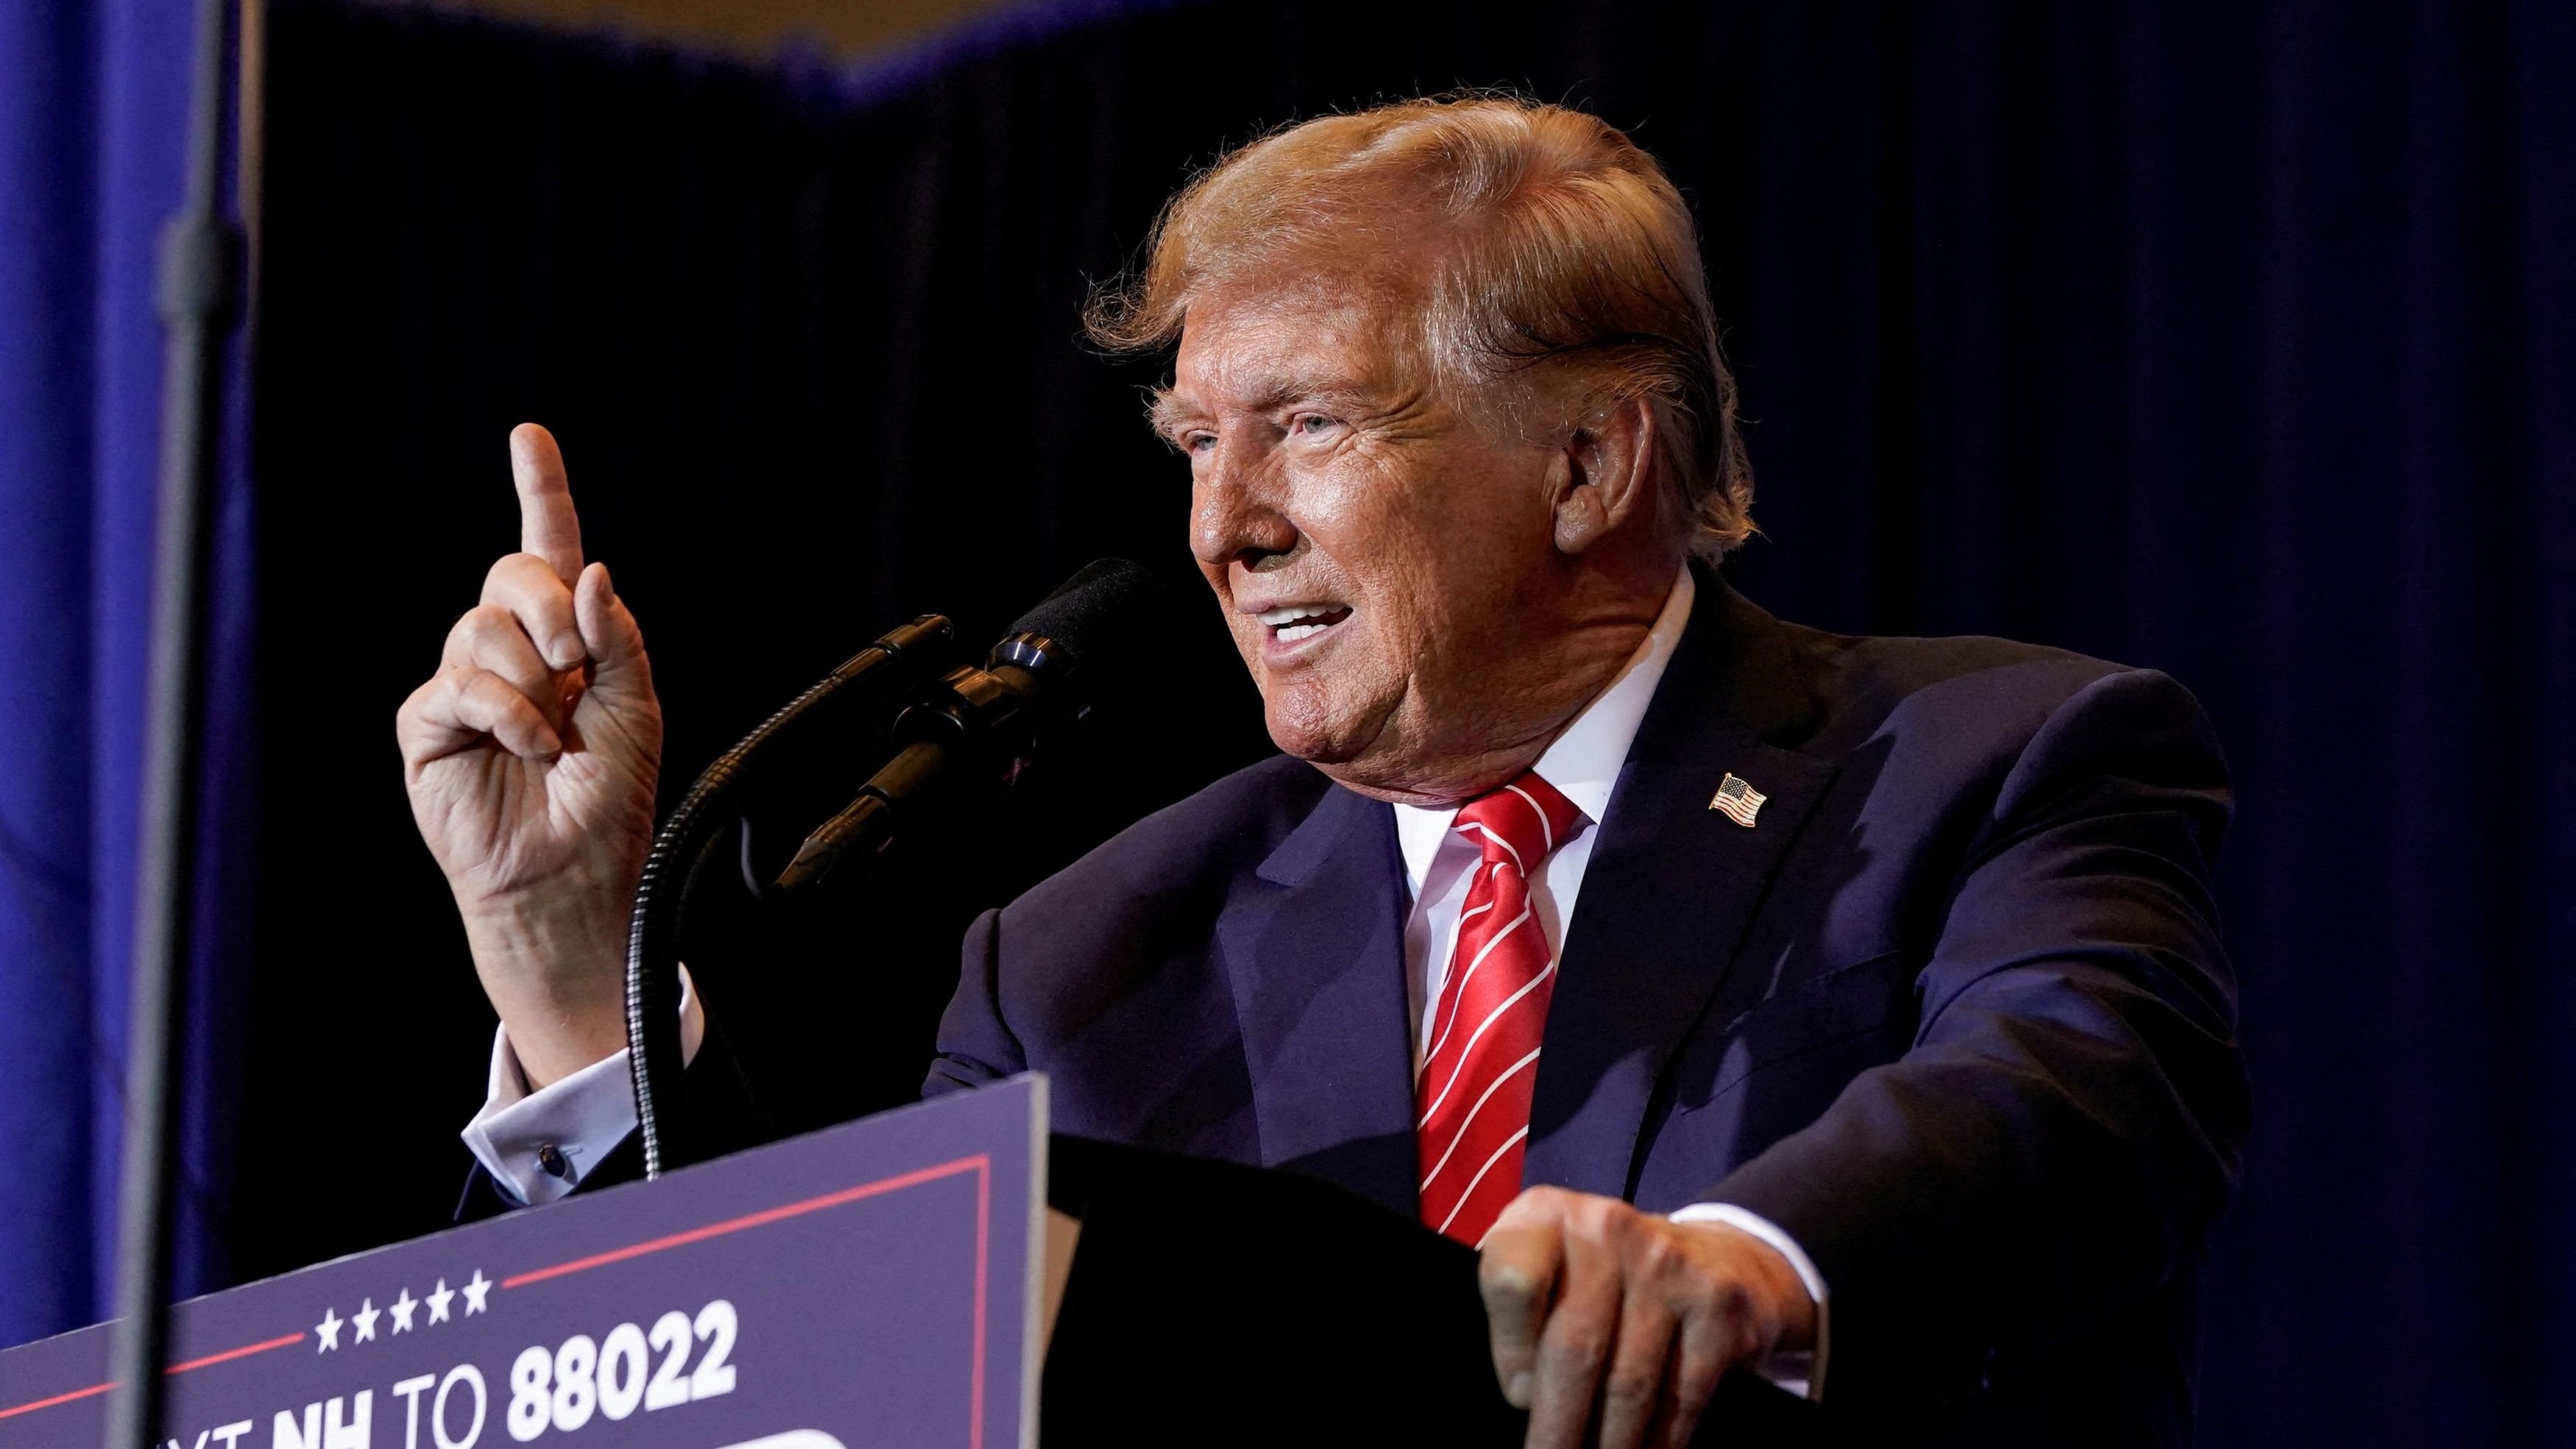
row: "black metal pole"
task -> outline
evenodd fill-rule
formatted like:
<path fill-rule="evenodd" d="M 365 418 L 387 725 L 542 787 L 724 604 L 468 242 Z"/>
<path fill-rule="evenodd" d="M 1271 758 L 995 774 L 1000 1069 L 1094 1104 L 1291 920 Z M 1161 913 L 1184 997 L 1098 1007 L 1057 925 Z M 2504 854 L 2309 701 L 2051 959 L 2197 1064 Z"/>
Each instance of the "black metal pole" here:
<path fill-rule="evenodd" d="M 136 912 L 119 1213 L 117 1327 L 113 1341 L 106 1449 L 151 1449 L 158 1441 L 166 1364 L 180 1092 L 191 934 L 189 916 L 200 773 L 193 749 L 201 713 L 204 571 L 222 392 L 222 350 L 240 256 L 237 234 L 222 213 L 222 160 L 230 33 L 228 0 L 197 0 L 183 209 L 164 227 L 155 297 L 166 338 L 144 792 L 136 873 Z"/>

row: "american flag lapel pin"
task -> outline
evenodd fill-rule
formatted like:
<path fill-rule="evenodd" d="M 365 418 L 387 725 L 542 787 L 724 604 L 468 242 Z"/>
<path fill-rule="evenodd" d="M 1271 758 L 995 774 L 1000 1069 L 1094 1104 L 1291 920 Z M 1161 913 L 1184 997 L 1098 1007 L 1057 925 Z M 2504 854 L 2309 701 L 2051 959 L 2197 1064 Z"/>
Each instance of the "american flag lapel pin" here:
<path fill-rule="evenodd" d="M 1740 826 L 1751 828 L 1755 826 L 1759 810 L 1767 798 L 1764 794 L 1752 788 L 1747 781 L 1731 772 L 1725 775 L 1709 807 L 1724 814 Z"/>

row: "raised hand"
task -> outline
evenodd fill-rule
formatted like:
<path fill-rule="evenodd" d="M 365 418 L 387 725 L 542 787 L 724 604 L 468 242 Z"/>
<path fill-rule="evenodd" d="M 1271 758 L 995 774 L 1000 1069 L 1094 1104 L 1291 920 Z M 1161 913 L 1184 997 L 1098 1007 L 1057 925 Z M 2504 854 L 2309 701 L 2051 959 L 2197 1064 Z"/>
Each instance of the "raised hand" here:
<path fill-rule="evenodd" d="M 629 907 L 651 832 L 663 724 L 640 631 L 601 563 L 584 564 L 579 526 L 557 444 L 543 427 L 522 423 L 509 439 L 522 522 L 521 551 L 501 558 L 486 576 L 481 601 L 451 628 L 438 670 L 398 711 L 397 730 L 414 819 L 456 896 L 478 972 L 533 1086 L 541 1086 L 624 1046 L 622 968 Z"/>

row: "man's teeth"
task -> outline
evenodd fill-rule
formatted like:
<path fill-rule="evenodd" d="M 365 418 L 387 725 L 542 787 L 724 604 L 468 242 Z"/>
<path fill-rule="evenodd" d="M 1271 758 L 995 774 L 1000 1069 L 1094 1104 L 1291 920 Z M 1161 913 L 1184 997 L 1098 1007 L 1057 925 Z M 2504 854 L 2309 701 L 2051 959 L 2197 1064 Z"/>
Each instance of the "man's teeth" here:
<path fill-rule="evenodd" d="M 1324 631 L 1338 621 L 1335 617 L 1348 611 L 1341 605 L 1281 606 L 1256 615 L 1260 623 L 1273 629 L 1277 640 L 1283 643 L 1294 643 Z"/>

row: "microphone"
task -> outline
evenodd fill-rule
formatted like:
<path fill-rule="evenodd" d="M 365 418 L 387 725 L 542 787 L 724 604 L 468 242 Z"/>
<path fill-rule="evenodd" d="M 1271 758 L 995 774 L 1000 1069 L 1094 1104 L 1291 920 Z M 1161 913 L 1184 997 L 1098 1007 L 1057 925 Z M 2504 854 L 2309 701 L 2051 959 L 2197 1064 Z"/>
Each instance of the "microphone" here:
<path fill-rule="evenodd" d="M 690 878 L 735 816 L 732 807 L 773 744 L 831 714 L 825 705 L 862 695 L 876 706 L 918 700 L 896 717 L 896 736 L 910 741 L 841 815 L 810 837 L 779 881 L 786 890 L 813 883 L 854 845 L 882 846 L 902 817 L 972 760 L 1016 761 L 1041 723 L 1083 711 L 1095 685 L 1121 671 L 1125 660 L 1155 652 L 1143 644 L 1171 614 L 1163 588 L 1135 564 L 1104 559 L 1085 568 L 1019 620 L 979 669 L 969 666 L 937 672 L 953 658 L 953 632 L 947 618 L 929 614 L 891 632 L 771 717 L 703 774 L 656 836 L 635 896 L 627 944 L 626 1013 L 640 1146 L 648 1179 L 691 1157 L 678 1027 L 677 938 Z"/>
<path fill-rule="evenodd" d="M 853 849 L 883 849 L 908 814 L 931 800 L 971 766 L 1016 773 L 1040 728 L 1053 721 L 1082 715 L 1101 681 L 1122 671 L 1169 618 L 1172 606 L 1167 589 L 1142 567 L 1124 560 L 1103 559 L 1086 566 L 1013 624 L 980 666 L 962 665 L 941 678 L 927 697 L 896 718 L 895 734 L 909 741 L 862 789 L 849 806 L 810 835 L 775 882 L 780 891 L 794 892 L 822 880 Z"/>
<path fill-rule="evenodd" d="M 677 1082 L 682 1067 L 677 1022 L 677 941 L 691 875 L 736 817 L 734 807 L 777 744 L 839 713 L 852 699 L 906 698 L 953 656 L 954 636 L 949 619 L 926 614 L 892 630 L 774 713 L 701 773 L 654 838 L 639 878 L 630 913 L 626 966 L 626 1022 L 646 1176 L 655 1178 L 685 1153 L 685 1129 L 676 1092 L 657 1092 L 656 1084 Z"/>

